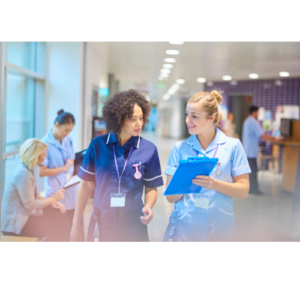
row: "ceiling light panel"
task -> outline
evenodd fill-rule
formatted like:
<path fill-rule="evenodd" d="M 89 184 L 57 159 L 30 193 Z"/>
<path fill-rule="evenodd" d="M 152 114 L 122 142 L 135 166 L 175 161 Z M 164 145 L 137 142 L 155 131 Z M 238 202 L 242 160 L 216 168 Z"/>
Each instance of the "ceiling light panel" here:
<path fill-rule="evenodd" d="M 281 72 L 278 74 L 282 77 L 288 77 L 291 75 L 287 72 Z"/>
<path fill-rule="evenodd" d="M 178 55 L 179 53 L 179 51 L 177 50 L 168 50 L 167 49 L 166 54 L 171 55 Z"/>
<path fill-rule="evenodd" d="M 206 81 L 206 79 L 202 77 L 198 78 L 197 77 L 197 82 L 201 83 L 205 83 Z"/>
<path fill-rule="evenodd" d="M 164 62 L 169 63 L 175 63 L 176 61 L 176 59 L 174 58 L 166 58 L 165 57 Z"/>
<path fill-rule="evenodd" d="M 163 68 L 169 68 L 169 69 L 173 68 L 173 65 L 171 64 L 163 64 Z"/>

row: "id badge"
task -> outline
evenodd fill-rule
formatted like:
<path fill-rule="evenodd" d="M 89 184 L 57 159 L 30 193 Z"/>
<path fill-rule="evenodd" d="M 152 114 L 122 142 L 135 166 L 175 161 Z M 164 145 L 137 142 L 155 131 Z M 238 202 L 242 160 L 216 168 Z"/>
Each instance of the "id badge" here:
<path fill-rule="evenodd" d="M 201 196 L 196 196 L 198 197 L 194 197 L 194 206 L 199 208 L 208 209 L 209 203 L 209 198 Z"/>
<path fill-rule="evenodd" d="M 110 207 L 125 207 L 125 203 L 126 193 L 112 193 L 110 199 Z"/>

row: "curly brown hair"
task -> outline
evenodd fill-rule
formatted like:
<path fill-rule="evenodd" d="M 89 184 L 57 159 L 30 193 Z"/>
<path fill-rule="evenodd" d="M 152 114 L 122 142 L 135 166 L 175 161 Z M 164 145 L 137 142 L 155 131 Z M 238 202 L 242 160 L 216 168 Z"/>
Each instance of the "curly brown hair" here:
<path fill-rule="evenodd" d="M 108 132 L 113 132 L 116 134 L 120 134 L 124 120 L 128 118 L 132 118 L 134 105 L 136 104 L 142 108 L 143 114 L 143 125 L 142 129 L 145 129 L 145 125 L 149 122 L 148 118 L 150 114 L 151 109 L 150 105 L 144 96 L 135 90 L 131 89 L 130 90 L 122 92 L 117 93 L 107 100 L 103 107 L 102 111 L 106 126 Z"/>

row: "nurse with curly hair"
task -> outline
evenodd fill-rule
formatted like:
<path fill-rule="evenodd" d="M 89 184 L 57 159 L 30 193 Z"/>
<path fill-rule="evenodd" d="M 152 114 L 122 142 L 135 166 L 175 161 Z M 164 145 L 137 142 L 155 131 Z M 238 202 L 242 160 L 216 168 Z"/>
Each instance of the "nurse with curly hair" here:
<path fill-rule="evenodd" d="M 80 222 L 85 206 L 94 187 L 94 208 L 89 227 L 88 241 L 92 241 L 94 232 L 99 233 L 99 241 L 149 241 L 147 227 L 153 216 L 152 208 L 157 200 L 157 187 L 163 185 L 160 163 L 156 146 L 152 143 L 140 137 L 140 133 L 148 119 L 151 108 L 145 97 L 133 89 L 115 94 L 107 101 L 103 108 L 103 113 L 108 133 L 95 138 L 91 141 L 78 175 L 82 180 L 80 184 L 76 202 L 75 214 L 71 234 L 71 241 L 78 241 L 82 230 Z M 144 186 L 145 188 L 145 197 L 144 202 L 142 199 Z"/>

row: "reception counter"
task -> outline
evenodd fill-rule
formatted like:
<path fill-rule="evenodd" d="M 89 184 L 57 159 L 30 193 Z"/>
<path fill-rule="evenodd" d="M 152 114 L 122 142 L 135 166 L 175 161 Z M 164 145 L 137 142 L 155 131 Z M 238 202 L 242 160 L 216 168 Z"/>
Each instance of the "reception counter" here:
<path fill-rule="evenodd" d="M 290 137 L 283 141 L 279 140 L 269 141 L 273 146 L 273 155 L 279 154 L 278 147 L 283 147 L 282 166 L 282 189 L 286 191 L 293 192 L 295 187 L 296 181 L 297 170 L 299 153 L 300 139 L 300 121 L 292 121 L 292 133 Z"/>

